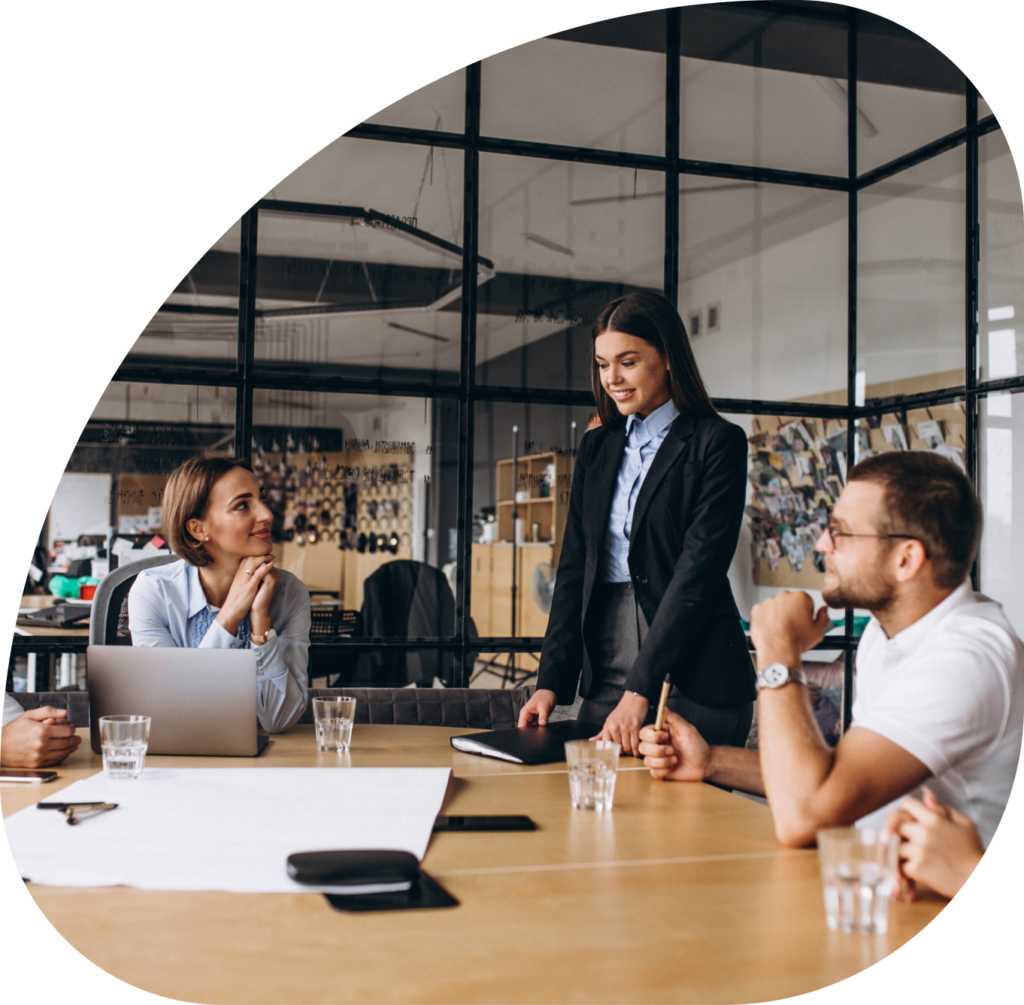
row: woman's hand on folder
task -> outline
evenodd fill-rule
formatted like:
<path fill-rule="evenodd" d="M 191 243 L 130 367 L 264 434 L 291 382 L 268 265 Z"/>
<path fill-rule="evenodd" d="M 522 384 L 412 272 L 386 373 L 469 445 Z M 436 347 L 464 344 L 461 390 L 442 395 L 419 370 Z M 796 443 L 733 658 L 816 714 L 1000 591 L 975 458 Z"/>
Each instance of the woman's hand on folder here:
<path fill-rule="evenodd" d="M 543 689 L 538 689 L 520 711 L 517 725 L 520 728 L 533 725 L 547 726 L 549 715 L 556 703 L 556 695 L 554 691 Z"/>
<path fill-rule="evenodd" d="M 684 781 L 702 781 L 707 777 L 711 758 L 711 749 L 696 728 L 676 713 L 668 710 L 666 714 L 665 729 L 657 732 L 653 726 L 644 727 L 640 732 L 639 752 L 654 778 Z"/>
<path fill-rule="evenodd" d="M 592 738 L 620 743 L 622 754 L 635 756 L 639 755 L 640 739 L 639 735 L 649 707 L 649 702 L 646 697 L 627 690 L 618 704 L 606 720 L 600 733 Z"/>

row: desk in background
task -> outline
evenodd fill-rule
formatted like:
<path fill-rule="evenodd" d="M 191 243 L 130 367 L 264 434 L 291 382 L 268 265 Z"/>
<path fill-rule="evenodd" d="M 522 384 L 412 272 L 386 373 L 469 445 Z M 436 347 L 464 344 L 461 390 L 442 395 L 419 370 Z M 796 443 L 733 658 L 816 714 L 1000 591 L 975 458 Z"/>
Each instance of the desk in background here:
<path fill-rule="evenodd" d="M 59 628 L 43 626 L 17 626 L 13 638 L 8 671 L 8 677 L 13 675 L 15 657 L 24 657 L 27 661 L 28 691 L 48 691 L 63 687 L 72 687 L 78 683 L 80 654 L 84 654 L 88 645 L 89 627 L 86 621 L 79 623 L 81 627 Z M 52 606 L 61 599 L 47 595 L 26 595 L 21 598 L 20 608 L 42 609 Z"/>
<path fill-rule="evenodd" d="M 760 1001 L 808 992 L 848 977 L 892 952 L 924 927 L 943 907 L 937 899 L 893 906 L 889 935 L 870 938 L 831 932 L 826 928 L 816 852 L 780 847 L 767 808 L 711 786 L 655 782 L 634 758 L 622 759 L 613 813 L 604 815 L 571 810 L 564 765 L 525 767 L 464 755 L 449 748 L 449 736 L 468 731 L 438 727 L 357 725 L 349 756 L 317 753 L 311 725 L 274 738 L 260 759 L 150 757 L 149 767 L 233 767 L 248 771 L 273 766 L 449 766 L 454 770 L 443 812 L 453 814 L 529 814 L 541 828 L 533 833 L 434 834 L 423 866 L 462 902 L 457 909 L 352 915 L 333 911 L 321 895 L 197 893 L 28 886 L 40 909 L 68 942 L 104 970 L 140 988 L 172 998 L 209 1002 L 553 1002 L 655 1002 Z M 43 787 L 0 786 L 0 799 L 5 817 L 101 769 L 87 739 L 53 783 Z"/>

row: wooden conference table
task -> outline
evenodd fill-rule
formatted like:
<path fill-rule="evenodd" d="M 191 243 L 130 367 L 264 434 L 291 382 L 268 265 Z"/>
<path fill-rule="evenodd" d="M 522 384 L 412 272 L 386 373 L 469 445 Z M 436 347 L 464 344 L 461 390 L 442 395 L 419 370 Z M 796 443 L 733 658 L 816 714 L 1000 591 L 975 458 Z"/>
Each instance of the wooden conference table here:
<path fill-rule="evenodd" d="M 258 759 L 149 757 L 147 767 L 187 767 L 388 766 L 452 766 L 453 774 L 443 812 L 454 814 L 529 814 L 541 828 L 533 833 L 435 833 L 422 865 L 462 903 L 457 908 L 369 914 L 336 913 L 319 894 L 247 894 L 146 891 L 129 888 L 60 888 L 28 884 L 38 906 L 66 941 L 103 969 L 140 989 L 193 1002 L 750 1002 L 796 995 L 834 983 L 869 966 L 917 934 L 942 908 L 939 899 L 893 905 L 889 935 L 868 937 L 829 932 L 825 924 L 816 853 L 779 846 L 766 807 L 708 785 L 655 782 L 632 757 L 621 760 L 613 812 L 604 815 L 571 810 L 564 764 L 524 767 L 455 752 L 447 739 L 463 731 L 437 727 L 356 725 L 349 755 L 320 754 L 310 725 L 276 737 Z M 85 738 L 82 748 L 60 768 L 60 779 L 45 786 L 0 786 L 3 814 L 10 815 L 101 769 Z"/>

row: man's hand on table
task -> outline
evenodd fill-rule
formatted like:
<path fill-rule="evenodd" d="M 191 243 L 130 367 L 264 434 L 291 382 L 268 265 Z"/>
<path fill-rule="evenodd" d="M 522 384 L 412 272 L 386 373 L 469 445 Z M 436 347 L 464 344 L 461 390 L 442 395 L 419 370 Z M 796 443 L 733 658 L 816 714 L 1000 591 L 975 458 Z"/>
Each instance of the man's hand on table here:
<path fill-rule="evenodd" d="M 35 768 L 52 766 L 60 763 L 76 750 L 81 743 L 81 738 L 75 735 L 75 727 L 65 721 L 67 710 L 44 706 L 27 711 L 4 726 L 0 735 L 0 764 L 8 767 Z"/>
<path fill-rule="evenodd" d="M 665 729 L 657 732 L 653 726 L 646 726 L 639 733 L 640 742 L 639 752 L 654 778 L 663 779 L 701 782 L 710 774 L 712 750 L 695 727 L 676 713 L 666 709 Z"/>

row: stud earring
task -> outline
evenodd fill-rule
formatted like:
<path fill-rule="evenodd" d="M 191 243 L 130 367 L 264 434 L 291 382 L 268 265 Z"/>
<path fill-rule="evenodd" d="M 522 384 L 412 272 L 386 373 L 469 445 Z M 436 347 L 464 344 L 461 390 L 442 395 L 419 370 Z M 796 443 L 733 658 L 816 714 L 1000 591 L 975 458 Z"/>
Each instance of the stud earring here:
<path fill-rule="evenodd" d="M 205 536 L 204 540 L 207 541 L 211 540 L 210 539 L 209 536 Z"/>

